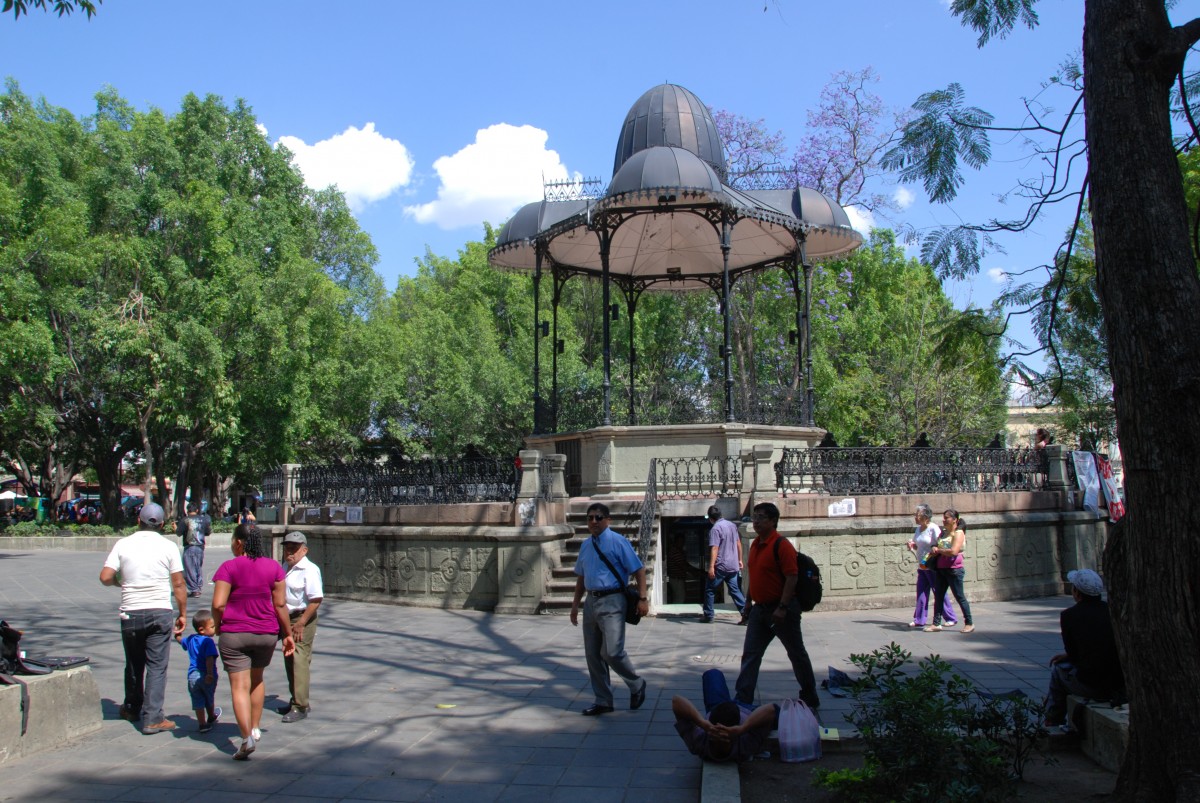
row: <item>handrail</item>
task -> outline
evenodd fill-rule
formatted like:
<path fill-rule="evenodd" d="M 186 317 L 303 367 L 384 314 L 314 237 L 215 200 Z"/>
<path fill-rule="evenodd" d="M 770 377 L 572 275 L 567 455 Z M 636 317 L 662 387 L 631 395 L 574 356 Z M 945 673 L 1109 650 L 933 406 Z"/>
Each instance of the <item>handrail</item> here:
<path fill-rule="evenodd" d="M 673 458 L 655 458 L 652 464 L 658 467 L 656 487 L 662 489 L 656 492 L 659 499 L 687 499 L 733 497 L 741 493 L 741 458 L 722 456 L 718 457 Z"/>
<path fill-rule="evenodd" d="M 644 565 L 649 558 L 650 546 L 654 532 L 654 524 L 657 513 L 656 468 L 657 458 L 651 458 L 650 462 L 639 527 L 638 554 Z"/>

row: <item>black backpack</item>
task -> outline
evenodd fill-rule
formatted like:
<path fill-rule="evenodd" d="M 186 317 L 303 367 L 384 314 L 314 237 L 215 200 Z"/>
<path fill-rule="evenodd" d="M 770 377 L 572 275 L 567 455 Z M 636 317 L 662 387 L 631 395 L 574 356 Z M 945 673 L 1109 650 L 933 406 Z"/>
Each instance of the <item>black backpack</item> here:
<path fill-rule="evenodd" d="M 812 558 L 797 549 L 797 561 L 798 575 L 795 593 L 795 597 L 798 602 L 802 612 L 812 611 L 821 600 L 823 595 L 823 587 L 821 581 L 820 569 Z M 775 541 L 774 552 L 775 561 L 780 570 L 781 575 L 784 574 L 779 559 L 779 549 L 782 536 Z"/>

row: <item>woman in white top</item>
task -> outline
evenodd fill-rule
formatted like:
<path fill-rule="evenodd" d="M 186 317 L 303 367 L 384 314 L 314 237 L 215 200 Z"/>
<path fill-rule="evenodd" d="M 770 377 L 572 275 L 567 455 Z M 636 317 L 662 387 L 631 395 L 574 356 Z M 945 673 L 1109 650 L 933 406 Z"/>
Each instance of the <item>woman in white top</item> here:
<path fill-rule="evenodd" d="M 910 627 L 926 627 L 929 603 L 934 594 L 936 573 L 935 558 L 931 558 L 930 551 L 941 534 L 940 527 L 931 523 L 932 509 L 928 504 L 919 504 L 916 509 L 914 517 L 915 525 L 914 537 L 906 544 L 909 550 L 915 552 L 918 562 L 916 585 L 916 605 Z M 958 623 L 949 596 L 944 597 L 942 627 L 951 627 Z"/>

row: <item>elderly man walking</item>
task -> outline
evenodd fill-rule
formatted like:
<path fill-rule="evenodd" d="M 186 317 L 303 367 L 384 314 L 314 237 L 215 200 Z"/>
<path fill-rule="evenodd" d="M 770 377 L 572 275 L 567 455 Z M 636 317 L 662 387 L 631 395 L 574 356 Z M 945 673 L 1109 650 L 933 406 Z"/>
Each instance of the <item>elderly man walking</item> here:
<path fill-rule="evenodd" d="M 719 507 L 715 505 L 709 507 L 707 514 L 711 524 L 709 535 L 710 557 L 708 565 L 707 581 L 701 619 L 708 624 L 714 620 L 714 608 L 715 592 L 723 584 L 727 586 L 731 597 L 740 613 L 745 611 L 746 600 L 739 587 L 739 573 L 743 567 L 741 542 L 737 526 L 732 522 L 723 518 Z"/>
<path fill-rule="evenodd" d="M 648 613 L 645 569 L 628 540 L 610 529 L 611 515 L 606 505 L 594 503 L 587 508 L 587 526 L 591 537 L 583 542 L 575 568 L 577 582 L 570 614 L 571 624 L 578 626 L 579 605 L 586 591 L 587 597 L 583 613 L 584 643 L 588 669 L 595 698 L 594 704 L 582 711 L 584 716 L 596 716 L 614 711 L 610 667 L 626 682 L 631 694 L 630 709 L 637 710 L 645 702 L 647 682 L 637 674 L 625 650 L 625 619 L 627 600 L 624 591 L 629 575 L 635 576 L 640 598 L 637 608 L 640 615 Z"/>
<path fill-rule="evenodd" d="M 119 716 L 130 721 L 142 721 L 142 733 L 149 734 L 173 730 L 176 726 L 164 714 L 167 669 L 172 635 L 182 635 L 185 627 L 187 598 L 179 549 L 160 533 L 165 517 L 162 506 L 149 502 L 138 513 L 142 529 L 118 541 L 109 554 L 99 575 L 102 585 L 121 587 L 122 596 L 119 615 L 125 657 L 125 695 Z M 172 595 L 178 610 L 173 612 L 171 604 Z"/>
<path fill-rule="evenodd" d="M 323 587 L 321 569 L 307 557 L 308 551 L 306 536 L 300 532 L 290 532 L 284 537 L 283 546 L 287 572 L 285 578 L 286 598 L 295 650 L 291 656 L 285 654 L 284 662 L 290 693 L 289 705 L 279 709 L 285 724 L 306 719 L 310 706 L 309 694 L 312 653 L 317 627 L 317 611 L 323 599 Z"/>

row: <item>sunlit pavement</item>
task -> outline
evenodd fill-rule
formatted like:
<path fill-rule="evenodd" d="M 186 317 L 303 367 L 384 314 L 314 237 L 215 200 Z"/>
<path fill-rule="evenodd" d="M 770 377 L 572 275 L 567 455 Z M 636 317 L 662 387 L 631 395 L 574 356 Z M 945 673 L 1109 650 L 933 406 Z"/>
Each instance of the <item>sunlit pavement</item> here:
<path fill-rule="evenodd" d="M 273 709 L 288 697 L 281 655 L 267 671 L 267 703 L 259 746 L 249 762 L 231 762 L 238 738 L 223 674 L 216 696 L 226 716 L 210 734 L 198 734 L 186 686 L 187 657 L 181 649 L 171 654 L 166 714 L 180 726 L 175 732 L 146 736 L 116 715 L 122 695 L 123 657 L 116 614 L 120 591 L 97 582 L 104 554 L 57 551 L 0 552 L 0 617 L 26 632 L 21 646 L 30 653 L 89 656 L 102 698 L 104 729 L 69 746 L 2 764 L 1 800 L 276 800 L 306 798 L 329 800 L 600 801 L 698 801 L 702 763 L 685 750 L 673 727 L 670 698 L 681 693 L 699 702 L 701 672 L 717 665 L 733 685 L 744 632 L 729 609 L 712 625 L 698 621 L 699 607 L 673 606 L 627 630 L 627 648 L 650 687 L 642 709 L 628 711 L 628 692 L 618 678 L 615 713 L 583 718 L 579 712 L 592 703 L 580 633 L 565 616 L 501 616 L 473 611 L 428 609 L 325 600 L 313 656 L 312 714 L 304 721 L 284 725 Z M 926 633 L 908 626 L 912 608 L 805 614 L 803 633 L 819 682 L 831 666 L 853 673 L 847 656 L 896 642 L 919 657 L 937 653 L 980 687 L 997 693 L 1018 689 L 1038 699 L 1044 693 L 1050 656 L 1062 650 L 1057 618 L 1070 597 L 972 604 L 977 632 Z M 797 693 L 785 652 L 778 643 L 769 648 L 760 679 L 760 701 L 774 701 Z M 820 691 L 823 723 L 847 733 L 848 700 Z M 189 600 L 189 615 L 212 598 L 208 584 L 202 598 Z M 210 553 L 204 569 L 210 579 L 220 559 Z"/>

